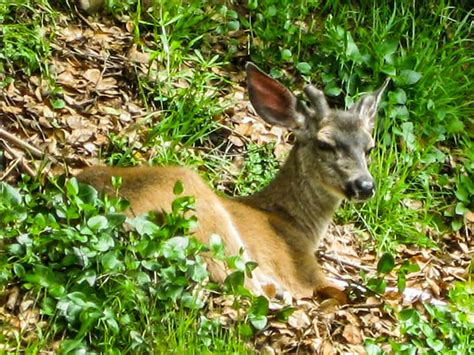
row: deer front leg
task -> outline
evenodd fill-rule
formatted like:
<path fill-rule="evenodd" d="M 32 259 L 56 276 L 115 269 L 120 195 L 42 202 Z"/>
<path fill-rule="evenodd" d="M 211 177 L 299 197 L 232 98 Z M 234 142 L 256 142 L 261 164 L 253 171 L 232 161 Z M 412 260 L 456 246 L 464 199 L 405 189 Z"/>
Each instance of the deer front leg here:
<path fill-rule="evenodd" d="M 344 304 L 348 303 L 348 299 L 343 290 L 342 290 L 329 280 L 313 254 L 305 254 L 304 258 L 300 261 L 299 269 L 302 273 L 305 281 L 311 289 L 314 296 L 321 300 L 330 299 L 336 300 L 338 304 Z"/>

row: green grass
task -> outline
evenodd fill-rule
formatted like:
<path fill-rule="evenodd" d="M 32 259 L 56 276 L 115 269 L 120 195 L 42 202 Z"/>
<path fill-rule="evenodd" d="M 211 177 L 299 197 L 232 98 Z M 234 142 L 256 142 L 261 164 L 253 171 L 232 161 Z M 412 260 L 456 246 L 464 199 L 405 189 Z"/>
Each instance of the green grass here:
<path fill-rule="evenodd" d="M 232 1 L 221 4 L 196 1 L 156 1 L 153 10 L 137 7 L 137 1 L 108 1 L 106 10 L 109 16 L 128 16 L 134 24 L 134 37 L 138 46 L 152 58 L 147 74 L 136 73 L 134 86 L 144 105 L 160 115 L 151 115 L 142 122 L 139 139 L 131 141 L 125 136 L 113 136 L 101 156 L 111 165 L 136 165 L 146 160 L 154 164 L 179 164 L 199 167 L 214 184 L 219 185 L 228 164 L 220 148 L 226 141 L 216 132 L 219 128 L 218 118 L 224 110 L 218 99 L 232 89 L 224 73 L 229 62 L 241 67 L 248 58 L 293 88 L 301 88 L 309 80 L 323 89 L 333 105 L 348 106 L 363 92 L 373 90 L 388 76 L 393 79 L 383 100 L 376 132 L 377 147 L 372 154 L 371 170 L 377 182 L 377 196 L 363 205 L 346 204 L 338 214 L 339 223 L 355 222 L 359 228 L 369 231 L 374 241 L 372 248 L 378 253 L 392 252 L 399 243 L 438 247 L 442 236 L 464 228 L 464 214 L 474 210 L 474 169 L 472 79 L 472 12 L 465 2 L 433 2 L 423 7 L 408 1 L 385 3 L 364 2 L 360 5 L 334 0 L 325 2 L 304 0 L 252 0 L 239 9 Z M 1 266 L 0 278 L 4 285 L 13 280 L 37 295 L 44 316 L 52 324 L 31 344 L 17 343 L 18 350 L 38 351 L 56 339 L 66 337 L 63 348 L 106 351 L 187 350 L 187 346 L 198 352 L 247 352 L 238 332 L 224 330 L 202 316 L 202 312 L 185 306 L 187 289 L 176 300 L 159 293 L 159 286 L 150 286 L 146 276 L 160 271 L 130 267 L 137 255 L 150 262 L 132 243 L 126 244 L 124 232 L 104 211 L 120 208 L 117 201 L 96 199 L 89 207 L 78 207 L 76 186 L 56 185 L 45 198 L 38 195 L 42 188 L 33 180 L 22 182 L 22 197 L 6 188 L 8 198 L 1 200 L 3 236 L 11 242 L 6 254 L 0 252 Z M 6 84 L 19 75 L 40 74 L 49 79 L 48 63 L 57 10 L 49 1 L 16 0 L 0 3 L 0 75 Z M 425 319 L 413 309 L 400 312 L 400 326 L 408 342 L 404 345 L 392 344 L 393 351 L 436 351 L 442 347 L 468 351 L 470 326 L 468 315 L 473 313 L 463 300 L 472 300 L 472 283 L 458 284 L 450 293 L 450 305 L 447 310 L 427 310 L 429 318 Z M 250 143 L 246 148 L 244 167 L 227 192 L 242 195 L 251 193 L 270 181 L 277 165 L 270 146 L 257 147 Z M 106 259 L 91 255 L 91 265 L 68 265 L 77 248 L 85 248 L 83 231 L 88 228 L 104 228 L 116 241 Z M 98 275 L 96 287 L 89 287 L 87 299 L 77 288 L 80 277 L 93 271 Z M 126 265 L 118 274 L 109 269 L 110 263 L 117 263 Z M 185 260 L 196 260 L 198 250 L 191 247 Z M 47 249 L 48 238 L 57 238 L 58 248 Z M 377 342 L 390 340 L 377 339 L 366 344 L 377 354 Z M 266 312 L 262 310 L 253 315 L 254 327 Z M 110 238 L 102 242 L 86 240 L 104 249 Z M 142 225 L 135 225 L 135 233 L 144 233 Z M 185 271 L 190 286 L 195 281 Z M 55 231 L 52 236 L 45 232 L 49 227 Z M 16 208 L 5 204 L 18 201 Z M 165 265 L 177 266 L 176 260 Z M 21 237 L 20 230 L 31 237 Z M 451 322 L 458 327 L 448 329 Z"/>

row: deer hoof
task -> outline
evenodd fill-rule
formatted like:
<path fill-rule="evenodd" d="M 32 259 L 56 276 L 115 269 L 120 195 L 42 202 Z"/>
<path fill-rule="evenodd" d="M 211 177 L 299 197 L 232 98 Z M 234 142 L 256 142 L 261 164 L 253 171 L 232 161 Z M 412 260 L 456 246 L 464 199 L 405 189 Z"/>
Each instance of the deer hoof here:
<path fill-rule="evenodd" d="M 348 303 L 348 299 L 346 295 L 343 291 L 338 288 L 334 286 L 326 286 L 321 288 L 320 288 L 315 291 L 315 295 L 324 303 L 325 301 L 331 301 L 325 303 L 336 303 L 336 305 L 343 305 Z"/>

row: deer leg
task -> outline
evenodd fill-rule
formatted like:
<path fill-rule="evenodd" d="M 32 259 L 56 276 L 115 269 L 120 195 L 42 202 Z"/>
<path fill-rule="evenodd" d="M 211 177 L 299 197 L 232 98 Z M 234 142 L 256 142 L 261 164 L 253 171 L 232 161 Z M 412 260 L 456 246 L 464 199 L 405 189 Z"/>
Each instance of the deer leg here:
<path fill-rule="evenodd" d="M 303 271 L 303 276 L 307 284 L 310 286 L 314 296 L 321 300 L 330 299 L 335 299 L 339 305 L 349 303 L 345 292 L 329 281 L 325 273 L 313 254 L 310 254 L 305 254 L 304 258 L 300 261 L 299 270 Z"/>

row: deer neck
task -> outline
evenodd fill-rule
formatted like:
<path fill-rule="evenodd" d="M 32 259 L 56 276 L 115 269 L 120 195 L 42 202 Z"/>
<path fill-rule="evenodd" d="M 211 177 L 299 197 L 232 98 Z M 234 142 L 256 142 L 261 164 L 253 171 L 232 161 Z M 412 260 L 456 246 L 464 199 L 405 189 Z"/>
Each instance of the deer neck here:
<path fill-rule="evenodd" d="M 238 199 L 244 203 L 255 208 L 276 213 L 283 219 L 293 227 L 295 227 L 307 238 L 310 243 L 316 246 L 320 238 L 325 234 L 328 227 L 336 210 L 341 203 L 341 199 L 326 189 L 318 182 L 313 181 L 310 175 L 310 171 L 306 171 L 300 151 L 300 145 L 296 143 L 286 161 L 275 178 L 267 187 L 253 195 Z"/>

